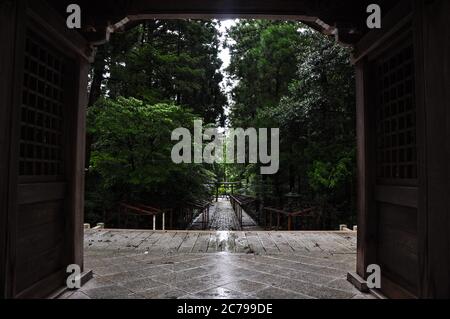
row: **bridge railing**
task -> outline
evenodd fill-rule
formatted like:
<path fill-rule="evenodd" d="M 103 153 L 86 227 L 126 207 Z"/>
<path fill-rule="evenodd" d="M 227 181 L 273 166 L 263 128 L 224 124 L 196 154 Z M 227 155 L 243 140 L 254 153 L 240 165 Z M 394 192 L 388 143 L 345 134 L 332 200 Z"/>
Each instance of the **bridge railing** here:
<path fill-rule="evenodd" d="M 313 207 L 297 211 L 288 211 L 271 207 L 264 207 L 263 209 L 265 216 L 264 221 L 265 219 L 265 230 L 274 230 L 278 231 L 283 228 L 282 223 L 287 221 L 287 225 L 286 227 L 288 231 L 296 230 L 295 227 L 297 219 L 300 218 L 311 217 L 313 213 L 317 210 L 317 207 Z"/>
<path fill-rule="evenodd" d="M 193 201 L 188 203 L 188 207 L 190 210 L 190 218 L 192 222 L 194 218 L 194 210 L 198 210 L 196 211 L 203 216 L 201 221 L 202 225 L 202 229 L 206 229 L 209 224 L 210 214 L 210 209 L 211 203 L 207 201 L 201 200 L 196 200 L 198 201 Z"/>
<path fill-rule="evenodd" d="M 240 195 L 229 195 L 229 198 L 233 209 L 236 215 L 240 228 L 241 230 L 243 227 L 243 211 L 246 205 L 248 205 L 253 202 L 257 200 L 256 199 L 251 197 Z"/>
<path fill-rule="evenodd" d="M 121 225 L 122 220 L 121 216 L 125 214 L 125 225 L 127 225 L 129 220 L 129 216 L 148 217 L 152 219 L 152 227 L 154 231 L 157 227 L 157 216 L 161 217 L 161 229 L 164 230 L 166 229 L 166 213 L 172 214 L 172 210 L 168 209 L 169 210 L 163 210 L 149 206 L 141 204 L 133 204 L 133 205 L 126 203 L 121 203 L 119 211 L 119 225 Z"/>

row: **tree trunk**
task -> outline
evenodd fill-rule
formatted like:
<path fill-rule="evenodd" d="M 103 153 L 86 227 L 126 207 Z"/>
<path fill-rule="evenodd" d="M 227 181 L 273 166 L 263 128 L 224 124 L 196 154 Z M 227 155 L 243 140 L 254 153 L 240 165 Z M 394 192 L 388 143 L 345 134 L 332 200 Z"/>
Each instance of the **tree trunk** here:
<path fill-rule="evenodd" d="M 88 103 L 87 107 L 88 109 L 94 105 L 101 96 L 102 94 L 101 86 L 104 79 L 105 69 L 106 65 L 105 56 L 106 50 L 105 46 L 98 47 L 97 57 L 96 61 L 93 66 L 93 75 L 92 82 L 90 90 Z M 90 163 L 91 151 L 91 147 L 93 142 L 93 138 L 90 133 L 86 133 L 86 151 L 85 166 L 88 170 Z"/>

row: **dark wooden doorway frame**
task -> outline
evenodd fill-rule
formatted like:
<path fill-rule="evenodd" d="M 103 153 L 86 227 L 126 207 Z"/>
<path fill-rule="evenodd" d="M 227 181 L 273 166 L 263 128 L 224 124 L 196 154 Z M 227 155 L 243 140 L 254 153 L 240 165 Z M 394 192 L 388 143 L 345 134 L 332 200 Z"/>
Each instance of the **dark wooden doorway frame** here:
<path fill-rule="evenodd" d="M 437 67 L 434 63 L 424 59 L 437 50 L 440 44 L 445 43 L 444 35 L 449 34 L 444 14 L 449 5 L 443 1 L 414 0 L 414 23 L 416 27 L 416 42 L 420 51 L 424 51 L 426 45 L 428 52 L 421 52 L 418 58 L 419 71 L 424 81 L 426 76 L 432 81 L 425 89 L 424 82 L 419 83 L 420 88 L 419 93 L 420 109 L 427 121 L 420 126 L 422 143 L 432 142 L 420 156 L 425 166 L 419 173 L 421 192 L 419 199 L 420 215 L 419 213 L 420 228 L 419 233 L 421 281 L 420 296 L 448 295 L 448 287 L 435 281 L 439 278 L 449 279 L 449 256 L 448 237 L 444 232 L 450 225 L 445 217 L 449 207 L 448 198 L 437 189 L 449 189 L 445 160 L 448 158 L 448 149 L 440 147 L 439 142 L 441 135 L 450 132 L 445 126 L 449 113 L 442 112 L 437 106 L 444 101 L 449 101 L 448 91 L 442 90 L 440 84 L 431 80 L 433 71 L 448 80 L 448 66 Z M 360 219 L 358 247 L 358 271 L 364 274 L 364 267 L 370 260 L 371 230 L 372 226 L 368 208 L 371 202 L 370 169 L 368 160 L 360 155 L 359 160 L 360 192 Z M 366 86 L 364 79 L 369 75 L 365 66 L 365 53 L 380 45 L 386 35 L 375 31 L 356 46 L 358 87 L 358 100 L 364 106 Z M 9 173 L 13 158 L 1 159 L 0 168 L 1 176 L 7 176 L 9 182 L 0 184 L 2 194 L 0 200 L 0 221 L 5 234 L 9 230 L 12 219 L 8 217 L 8 211 L 14 210 L 14 194 L 7 194 L 15 188 L 14 179 Z M 15 45 L 15 30 L 11 28 L 16 18 L 17 7 L 13 7 L 11 16 L 2 16 L 0 34 L 6 39 L 4 43 L 12 49 Z M 10 144 L 11 122 L 4 119 L 14 119 L 13 108 L 0 109 L 0 115 L 7 115 L 0 120 L 3 125 L 6 140 L 0 140 L 0 150 L 15 151 Z M 358 139 L 361 153 L 367 150 L 369 139 L 364 130 L 370 120 L 365 109 L 358 107 L 358 126 L 361 130 Z M 8 286 L 5 282 L 7 270 L 4 265 L 10 266 L 5 260 L 9 258 L 9 253 L 0 254 L 0 283 L 3 288 Z M 81 69 L 80 79 L 78 87 L 81 93 L 87 86 L 86 80 L 88 68 L 86 63 Z M 8 102 L 6 106 L 14 106 L 16 102 L 10 92 L 0 91 L 0 100 Z M 83 171 L 78 168 L 73 187 L 78 190 L 83 189 Z M 9 80 L 14 79 L 12 66 L 0 63 L 2 70 L 10 71 L 5 76 Z M 77 196 L 78 203 L 73 208 L 82 215 L 82 193 Z M 76 233 L 74 240 L 79 244 L 83 242 L 82 226 Z M 79 121 L 76 127 L 84 129 L 84 114 L 80 113 L 77 118 Z M 0 238 L 0 249 L 11 244 L 5 236 Z M 14 61 L 14 51 L 10 50 L 2 55 L 9 57 L 6 61 Z M 438 35 L 430 42 L 424 43 L 424 37 L 434 33 Z M 446 258 L 439 258 L 439 247 L 448 252 Z M 68 41 L 69 47 L 82 55 L 83 49 L 76 48 Z M 440 55 L 435 53 L 432 57 L 446 59 L 444 49 Z M 25 0 L 1 2 L 25 4 Z M 431 23 L 433 16 L 440 18 L 435 24 Z M 395 23 L 403 19 L 391 20 L 394 32 Z M 438 155 L 446 149 L 447 157 Z M 82 247 L 78 252 L 78 257 L 82 259 Z M 441 25 L 445 27 L 445 32 L 437 27 Z M 0 295 L 4 295 L 5 290 L 1 288 Z M 435 212 L 429 217 L 428 210 Z M 444 261 L 444 265 L 437 263 L 435 261 Z M 80 136 L 77 136 L 80 142 L 84 139 Z M 431 169 L 432 165 L 439 169 Z M 49 22 L 55 19 L 51 16 Z"/>
<path fill-rule="evenodd" d="M 448 26 L 440 21 L 434 25 L 430 22 L 434 13 L 441 18 L 449 4 L 443 5 L 444 1 L 435 1 L 431 3 L 424 0 L 401 0 L 383 16 L 383 29 L 369 32 L 361 39 L 354 42 L 354 62 L 356 69 L 357 89 L 358 171 L 358 183 L 359 187 L 358 206 L 358 234 L 357 273 L 365 279 L 367 266 L 376 262 L 376 254 L 377 222 L 374 210 L 376 206 L 374 164 L 373 137 L 369 131 L 372 126 L 373 116 L 370 112 L 369 80 L 375 76 L 371 71 L 368 61 L 368 54 L 376 51 L 398 35 L 408 23 L 412 26 L 416 70 L 418 79 L 415 84 L 418 90 L 417 103 L 418 116 L 423 116 L 426 120 L 426 99 L 430 97 L 425 88 L 424 67 L 426 63 L 424 55 L 424 45 L 437 45 L 436 41 L 424 44 L 424 36 L 426 32 L 429 37 L 431 31 L 439 25 Z M 438 143 L 432 142 L 432 136 L 438 141 L 438 129 L 431 130 L 432 134 L 425 136 L 430 124 L 428 120 L 418 123 L 418 145 L 420 149 L 418 155 L 419 166 L 417 199 L 418 215 L 417 220 L 418 224 L 417 243 L 418 255 L 419 281 L 418 296 L 429 296 L 434 295 L 431 271 L 441 274 L 441 278 L 448 278 L 450 274 L 437 268 L 429 263 L 429 253 L 430 247 L 428 243 L 430 237 L 429 214 L 429 205 L 443 211 L 449 204 L 436 192 L 437 204 L 433 204 L 428 201 L 428 186 L 431 181 L 444 187 L 449 183 L 441 179 L 432 176 L 431 168 L 427 166 L 427 159 L 430 154 L 436 155 Z M 164 17 L 164 15 L 141 14 L 135 12 L 129 18 L 135 22 L 153 17 Z M 176 18 L 202 17 L 202 15 L 185 14 L 177 12 L 169 17 Z M 445 242 L 445 236 L 436 236 L 434 241 L 437 247 L 446 247 L 436 239 L 440 238 Z M 401 293 L 397 296 L 412 296 L 407 292 L 401 292 L 401 287 L 395 287 L 391 289 Z M 449 175 L 443 170 L 444 162 L 434 161 L 440 164 L 441 177 Z M 439 217 L 431 218 L 435 223 L 436 229 L 444 226 L 438 224 Z M 425 149 L 425 145 L 430 142 L 434 147 L 431 152 Z M 429 25 L 425 25 L 423 12 L 426 12 Z M 440 259 L 436 256 L 438 249 L 434 249 L 433 255 L 435 260 Z M 443 92 L 437 91 L 438 96 L 444 97 Z M 430 112 L 435 116 L 439 111 Z M 439 6 L 444 10 L 438 11 Z"/>
<path fill-rule="evenodd" d="M 246 14 L 243 16 L 250 18 L 261 18 L 284 19 L 295 19 L 302 20 L 308 24 L 320 22 L 319 23 L 324 29 L 325 33 L 333 34 L 333 29 L 321 21 L 317 17 L 313 17 L 298 15 L 288 15 L 284 13 L 280 15 L 256 14 Z M 80 189 L 84 190 L 84 183 L 80 176 L 84 176 L 79 167 L 76 167 L 77 172 L 74 177 L 73 191 L 76 193 L 73 204 L 75 219 L 77 219 L 79 224 L 82 225 L 79 220 L 83 210 L 81 203 L 83 195 L 79 191 Z M 172 15 L 162 14 L 149 14 L 141 15 L 137 14 L 131 17 L 136 22 L 147 19 L 154 18 L 196 18 L 205 17 L 205 13 L 196 14 L 192 13 L 186 14 L 181 13 L 171 14 Z M 83 256 L 82 241 L 83 243 L 82 227 L 80 226 L 74 233 L 73 243 L 76 247 L 74 253 L 76 260 L 82 261 Z M 83 64 L 80 68 L 80 83 L 78 88 L 81 93 L 86 86 L 87 88 L 87 64 Z M 77 125 L 78 129 L 84 130 L 84 114 L 81 110 L 77 119 Z M 44 12 L 47 8 L 44 9 L 34 6 L 36 11 L 39 12 L 36 17 L 40 15 L 45 16 L 51 21 L 55 20 Z M 219 14 L 220 18 L 229 17 L 242 17 L 242 14 Z M 84 143 L 80 141 L 84 138 L 77 136 L 79 140 L 79 147 L 83 148 Z M 83 104 L 83 99 L 86 99 L 80 95 L 80 105 Z M 206 17 L 218 16 L 214 14 L 211 16 L 206 14 Z M 71 45 L 69 49 L 73 50 L 75 46 Z M 26 3 L 26 0 L 20 0 L 21 3 Z M 82 163 L 82 160 L 78 159 L 78 163 Z M 120 23 L 114 26 L 115 27 L 119 27 Z M 33 6 L 32 1 L 29 4 Z M 72 44 L 69 40 L 67 43 Z M 44 22 L 41 18 L 40 22 Z M 50 29 L 49 29 L 49 31 L 55 31 Z M 78 48 L 78 52 L 80 52 L 79 47 Z"/>

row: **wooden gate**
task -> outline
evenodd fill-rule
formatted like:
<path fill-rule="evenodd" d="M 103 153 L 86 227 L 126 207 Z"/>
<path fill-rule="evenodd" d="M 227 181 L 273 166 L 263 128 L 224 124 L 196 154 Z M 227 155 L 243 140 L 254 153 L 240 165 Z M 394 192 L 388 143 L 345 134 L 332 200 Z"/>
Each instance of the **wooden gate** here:
<path fill-rule="evenodd" d="M 371 71 L 375 74 L 376 83 L 372 85 L 373 92 L 371 110 L 374 121 L 373 130 L 375 162 L 375 200 L 374 211 L 377 225 L 376 236 L 377 240 L 376 251 L 376 261 L 382 268 L 382 286 L 385 292 L 396 291 L 399 296 L 418 296 L 418 273 L 419 273 L 417 224 L 418 220 L 418 183 L 417 144 L 415 88 L 415 67 L 413 37 L 411 32 L 407 31 L 406 35 L 398 36 L 393 45 L 384 47 L 381 53 L 370 58 Z"/>
<path fill-rule="evenodd" d="M 359 217 L 358 252 L 358 273 L 365 276 L 367 265 L 376 264 L 381 267 L 381 291 L 389 297 L 406 298 L 419 296 L 419 237 L 418 233 L 419 151 L 417 140 L 416 81 L 416 52 L 411 19 L 402 21 L 399 27 L 398 20 L 393 19 L 394 32 L 384 38 L 377 49 L 372 50 L 358 62 L 358 91 L 359 179 L 359 209 L 361 213 Z M 407 6 L 401 16 L 411 17 Z"/>
<path fill-rule="evenodd" d="M 447 39 L 450 32 L 446 19 L 450 10 L 449 2 L 441 0 L 433 1 L 416 0 L 412 2 L 404 1 L 384 17 L 382 30 L 371 32 L 356 45 L 357 75 L 358 180 L 358 255 L 357 272 L 362 277 L 367 277 L 366 269 L 369 264 L 380 264 L 382 274 L 381 291 L 390 298 L 449 297 L 449 287 L 448 210 L 449 204 L 448 135 L 448 76 L 449 72 Z"/>
<path fill-rule="evenodd" d="M 49 8 L 34 1 L 21 0 L 1 4 L 7 8 L 8 34 L 5 50 L 14 57 L 10 66 L 2 68 L 1 80 L 13 83 L 11 92 L 0 92 L 0 99 L 5 102 L 6 126 L 10 133 L 8 142 L 0 145 L 9 156 L 8 161 L 2 162 L 2 174 L 8 182 L 8 190 L 0 215 L 5 226 L 4 231 L 5 236 L 0 242 L 5 253 L 1 255 L 2 272 L 1 293 L 6 298 L 27 298 L 46 297 L 65 285 L 66 269 L 69 264 L 83 265 L 82 250 L 83 222 L 84 117 L 86 96 L 88 62 L 85 56 L 79 54 L 87 47 L 81 38 L 68 31 L 63 20 Z"/>
<path fill-rule="evenodd" d="M 74 64 L 28 26 L 25 37 L 25 50 L 22 92 L 19 146 L 19 172 L 16 259 L 14 289 L 18 295 L 27 294 L 27 290 L 37 284 L 42 287 L 38 291 L 49 293 L 57 287 L 61 286 L 69 259 L 67 255 L 70 231 L 66 230 L 69 220 L 67 197 L 67 181 L 70 174 L 67 164 L 70 160 L 70 150 L 69 129 L 74 106 L 70 103 L 71 96 L 68 87 L 72 78 L 70 68 Z"/>

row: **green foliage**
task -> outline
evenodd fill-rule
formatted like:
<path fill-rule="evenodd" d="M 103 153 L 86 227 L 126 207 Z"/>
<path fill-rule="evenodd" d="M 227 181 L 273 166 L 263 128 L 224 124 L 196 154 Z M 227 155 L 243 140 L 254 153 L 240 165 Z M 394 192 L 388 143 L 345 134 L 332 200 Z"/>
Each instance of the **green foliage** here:
<path fill-rule="evenodd" d="M 234 103 L 231 116 L 232 123 L 236 126 L 248 126 L 248 120 L 256 116 L 258 110 L 277 105 L 281 97 L 287 93 L 290 81 L 294 78 L 296 70 L 293 66 L 296 62 L 297 46 L 301 38 L 297 30 L 300 24 L 289 22 L 273 22 L 262 20 L 244 20 L 232 27 L 228 34 L 230 38 L 228 45 L 231 53 L 231 62 L 228 71 L 232 79 L 239 83 L 232 91 Z"/>
<path fill-rule="evenodd" d="M 96 141 L 92 147 L 90 175 L 96 182 L 87 190 L 91 192 L 92 200 L 88 203 L 95 211 L 96 203 L 111 207 L 119 201 L 127 201 L 165 205 L 169 202 L 173 207 L 186 201 L 203 198 L 209 193 L 204 185 L 214 179 L 214 174 L 201 165 L 194 164 L 184 165 L 175 165 L 171 159 L 171 151 L 174 144 L 171 140 L 171 132 L 178 127 L 192 127 L 195 117 L 191 112 L 176 105 L 162 104 L 150 105 L 133 98 L 128 99 L 120 97 L 116 100 L 108 99 L 101 99 L 88 113 L 88 131 L 96 137 Z"/>
<path fill-rule="evenodd" d="M 220 71 L 222 62 L 219 58 L 220 34 L 217 28 L 218 22 L 209 20 L 149 20 L 126 32 L 113 34 L 110 42 L 99 48 L 96 61 L 92 67 L 90 100 L 88 114 L 88 144 L 87 148 L 89 168 L 86 180 L 86 220 L 93 222 L 105 222 L 105 214 L 116 214 L 119 201 L 129 201 L 133 203 L 145 203 L 156 206 L 184 207 L 186 202 L 207 197 L 209 192 L 205 184 L 217 178 L 214 172 L 220 173 L 220 167 L 192 164 L 174 165 L 170 157 L 173 143 L 170 139 L 172 130 L 179 127 L 191 127 L 194 118 L 198 117 L 209 123 L 224 123 L 224 110 L 227 100 L 220 86 L 223 76 Z"/>
<path fill-rule="evenodd" d="M 223 110 L 227 100 L 220 86 L 223 76 L 220 72 L 222 62 L 218 57 L 220 46 L 219 33 L 216 27 L 218 22 L 207 20 L 151 20 L 127 33 L 114 35 L 110 45 L 112 49 L 108 65 L 110 76 L 106 81 L 109 97 L 130 96 L 146 101 L 151 104 L 160 103 L 173 103 L 184 106 L 193 110 L 208 122 L 224 121 Z"/>
<path fill-rule="evenodd" d="M 318 192 L 323 191 L 331 192 L 340 187 L 344 186 L 345 182 L 350 178 L 352 178 L 353 170 L 352 171 L 353 157 L 344 157 L 340 159 L 334 164 L 329 162 L 325 163 L 320 161 L 314 161 L 308 175 L 312 189 Z"/>
<path fill-rule="evenodd" d="M 123 34 L 115 34 L 108 45 L 100 49 L 97 60 L 94 66 L 91 93 L 96 92 L 103 97 L 89 109 L 88 129 L 93 143 L 87 182 L 86 207 L 88 218 L 103 222 L 101 215 L 114 209 L 121 200 L 165 206 L 182 206 L 187 202 L 208 196 L 207 183 L 215 180 L 228 181 L 245 180 L 243 192 L 263 197 L 266 205 L 285 206 L 287 193 L 299 193 L 301 202 L 308 202 L 323 208 L 321 218 L 325 220 L 319 227 L 333 228 L 340 223 L 354 223 L 355 173 L 355 119 L 354 72 L 350 62 L 350 51 L 300 23 L 262 20 L 241 20 L 228 31 L 227 46 L 231 53 L 231 63 L 227 70 L 233 85 L 230 123 L 232 127 L 280 128 L 280 171 L 272 176 L 260 175 L 259 165 L 204 165 L 196 164 L 176 165 L 169 159 L 173 143 L 170 139 L 172 130 L 178 127 L 192 127 L 193 119 L 200 118 L 206 123 L 225 124 L 224 108 L 227 104 L 226 96 L 220 85 L 222 81 L 218 22 L 206 20 L 151 20 Z"/>
<path fill-rule="evenodd" d="M 232 171 L 235 177 L 246 178 L 251 182 L 248 188 L 258 192 L 275 205 L 284 205 L 286 193 L 299 193 L 302 201 L 315 202 L 322 207 L 332 207 L 334 223 L 353 223 L 355 214 L 354 208 L 355 144 L 355 114 L 354 73 L 350 60 L 350 51 L 329 39 L 299 23 L 244 20 L 230 30 L 230 46 L 232 54 L 232 63 L 228 71 L 237 83 L 233 91 L 235 103 L 232 107 L 231 121 L 233 126 L 256 127 L 280 127 L 280 170 L 276 175 L 253 178 L 259 174 L 256 166 L 237 165 Z"/>

